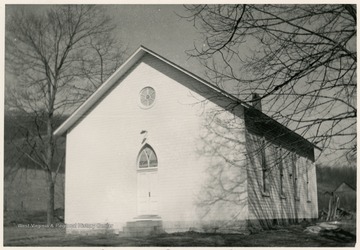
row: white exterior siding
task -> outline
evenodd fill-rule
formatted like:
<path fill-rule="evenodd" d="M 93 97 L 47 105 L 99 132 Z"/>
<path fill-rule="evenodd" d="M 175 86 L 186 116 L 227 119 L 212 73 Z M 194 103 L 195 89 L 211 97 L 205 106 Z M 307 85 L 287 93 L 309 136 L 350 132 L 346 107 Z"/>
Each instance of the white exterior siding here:
<path fill-rule="evenodd" d="M 194 230 L 213 232 L 234 232 L 246 230 L 251 221 L 291 220 L 317 217 L 317 194 L 315 165 L 312 161 L 314 146 L 265 115 L 204 81 L 145 48 L 141 48 L 76 111 L 54 134 L 60 135 L 67 131 L 65 211 L 65 222 L 69 225 L 80 223 L 111 223 L 115 230 L 122 230 L 126 223 L 141 215 L 159 215 L 166 232 Z M 137 169 L 137 158 L 140 152 L 148 144 L 155 152 L 158 162 L 157 168 L 149 172 Z M 144 108 L 140 103 L 140 91 L 149 85 L 156 91 L 155 104 L 149 108 Z M 263 139 L 267 139 L 267 146 L 261 153 L 265 153 L 268 170 L 266 193 L 263 192 L 263 161 L 256 152 Z M 281 196 L 278 147 L 282 147 L 283 193 Z M 297 170 L 297 200 L 294 196 L 294 163 Z M 69 233 L 80 228 L 68 228 Z"/>
<path fill-rule="evenodd" d="M 274 219 L 276 219 L 281 222 L 282 220 L 309 219 L 317 218 L 317 198 L 316 175 L 315 164 L 310 160 L 302 156 L 300 156 L 280 146 L 267 142 L 265 147 L 266 165 L 268 169 L 267 176 L 267 192 L 263 193 L 263 172 L 259 148 L 262 137 L 248 132 L 247 137 L 248 171 L 249 220 L 253 221 L 262 220 L 261 223 L 265 223 L 264 226 L 268 223 L 272 224 Z M 281 195 L 280 184 L 280 173 L 279 162 L 280 160 L 283 168 L 283 195 Z M 309 185 L 307 189 L 306 169 L 308 169 Z M 296 190 L 294 182 L 295 175 L 296 175 Z M 296 165 L 296 172 L 295 174 L 294 164 Z"/>
<path fill-rule="evenodd" d="M 146 141 L 154 150 L 158 158 L 158 179 L 159 199 L 158 214 L 163 220 L 165 229 L 172 231 L 187 230 L 193 227 L 201 227 L 202 223 L 220 220 L 245 220 L 247 216 L 246 179 L 246 171 L 241 169 L 237 175 L 227 174 L 233 178 L 243 178 L 237 194 L 242 202 L 233 205 L 222 203 L 213 212 L 203 217 L 203 207 L 199 207 L 199 196 L 209 179 L 209 166 L 215 166 L 224 161 L 218 154 L 207 155 L 203 152 L 204 142 L 200 136 L 207 128 L 203 125 L 208 113 L 220 107 L 213 102 L 201 102 L 213 94 L 206 86 L 202 86 L 193 79 L 150 55 L 146 55 L 115 86 L 67 135 L 66 168 L 65 222 L 69 224 L 80 223 L 109 223 L 121 230 L 125 223 L 137 216 L 137 177 L 136 160 L 146 135 Z M 148 109 L 142 108 L 139 102 L 139 91 L 146 86 L 152 86 L 156 92 L 156 100 L 154 106 Z M 236 120 L 239 127 L 236 139 L 244 141 L 244 131 L 241 117 L 242 107 L 236 109 L 240 116 L 235 118 L 227 111 L 224 115 Z M 238 153 L 240 149 L 232 147 L 232 154 Z M 226 104 L 223 97 L 215 102 Z M 237 162 L 244 156 L 238 156 Z M 140 134 L 145 129 L 147 134 Z"/>

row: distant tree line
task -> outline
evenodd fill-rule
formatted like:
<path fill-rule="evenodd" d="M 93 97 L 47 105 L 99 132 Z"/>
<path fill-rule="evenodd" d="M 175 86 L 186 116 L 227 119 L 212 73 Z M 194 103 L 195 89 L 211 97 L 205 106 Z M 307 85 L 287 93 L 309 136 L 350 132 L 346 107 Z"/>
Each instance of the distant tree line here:
<path fill-rule="evenodd" d="M 355 188 L 356 188 L 356 167 L 348 166 L 338 166 L 318 165 L 317 168 L 317 177 L 318 189 L 322 187 L 322 186 L 329 187 L 326 189 L 332 188 L 332 190 L 325 190 L 330 192 L 332 191 L 336 188 L 343 182 L 345 182 Z"/>
<path fill-rule="evenodd" d="M 5 110 L 4 121 L 4 141 L 12 141 L 18 139 L 27 137 L 27 135 L 31 130 L 31 134 L 41 135 L 45 136 L 46 132 L 46 124 L 42 118 L 39 114 L 31 113 L 26 113 L 14 111 Z M 57 127 L 63 123 L 68 117 L 68 115 L 55 115 L 54 122 L 54 126 Z"/>
<path fill-rule="evenodd" d="M 36 136 L 30 137 L 28 131 L 32 131 L 31 135 L 37 133 L 37 134 L 45 137 L 46 131 L 46 124 L 35 114 L 26 114 L 19 112 L 7 112 L 6 110 L 4 118 L 4 179 L 10 178 L 19 168 L 26 169 L 40 169 L 24 152 L 29 152 L 30 156 L 33 153 L 27 141 L 31 141 L 34 142 L 34 147 L 41 147 L 36 142 Z M 65 137 L 57 141 L 57 154 L 54 155 L 54 162 L 57 164 L 62 161 L 65 150 Z M 58 115 L 56 118 L 56 126 L 58 126 L 67 119 L 68 115 Z M 63 173 L 65 170 L 65 164 L 61 164 L 59 172 Z"/>

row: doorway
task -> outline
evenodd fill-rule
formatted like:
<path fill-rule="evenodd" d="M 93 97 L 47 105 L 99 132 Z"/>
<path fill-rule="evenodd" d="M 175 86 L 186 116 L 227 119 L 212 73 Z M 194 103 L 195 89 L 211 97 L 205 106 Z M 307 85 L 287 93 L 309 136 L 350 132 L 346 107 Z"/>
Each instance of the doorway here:
<path fill-rule="evenodd" d="M 146 143 L 141 150 L 138 156 L 137 167 L 137 212 L 138 216 L 143 215 L 156 215 L 158 211 L 158 160 L 153 148 Z"/>

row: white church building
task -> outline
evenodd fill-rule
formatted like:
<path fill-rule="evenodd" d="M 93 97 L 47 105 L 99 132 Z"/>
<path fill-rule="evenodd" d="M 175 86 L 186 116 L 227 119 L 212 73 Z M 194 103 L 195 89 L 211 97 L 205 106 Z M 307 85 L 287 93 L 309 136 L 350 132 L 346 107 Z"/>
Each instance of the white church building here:
<path fill-rule="evenodd" d="M 316 146 L 261 112 L 258 108 L 244 102 L 180 67 L 145 47 L 141 47 L 55 131 L 55 136 L 66 136 L 65 207 L 65 221 L 68 233 L 100 232 L 106 224 L 115 232 L 133 233 L 137 235 L 159 232 L 199 231 L 204 232 L 242 232 L 250 226 L 318 218 L 316 174 L 314 160 L 314 150 Z"/>

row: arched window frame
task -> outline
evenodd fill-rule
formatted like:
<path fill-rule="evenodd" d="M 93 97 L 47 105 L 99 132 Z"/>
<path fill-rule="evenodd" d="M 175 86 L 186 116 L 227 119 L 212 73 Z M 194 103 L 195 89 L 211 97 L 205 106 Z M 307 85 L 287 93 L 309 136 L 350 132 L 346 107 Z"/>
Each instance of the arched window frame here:
<path fill-rule="evenodd" d="M 137 158 L 136 164 L 137 170 L 153 170 L 158 169 L 158 164 L 159 164 L 157 155 L 155 151 L 149 144 L 145 144 L 140 150 L 138 155 Z M 144 151 L 145 154 L 147 159 L 147 167 L 140 167 L 140 163 L 141 157 Z M 156 160 L 156 166 L 151 166 L 150 159 L 151 155 L 148 154 L 147 149 L 153 154 Z"/>

